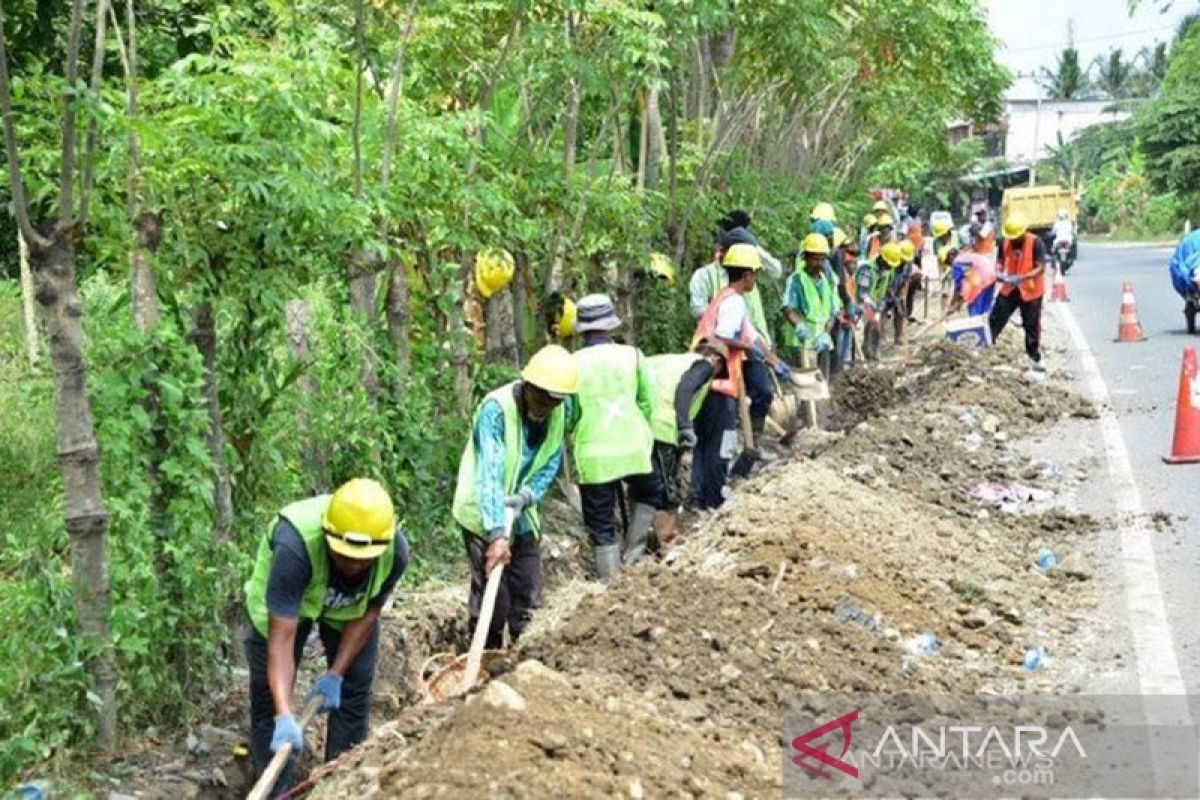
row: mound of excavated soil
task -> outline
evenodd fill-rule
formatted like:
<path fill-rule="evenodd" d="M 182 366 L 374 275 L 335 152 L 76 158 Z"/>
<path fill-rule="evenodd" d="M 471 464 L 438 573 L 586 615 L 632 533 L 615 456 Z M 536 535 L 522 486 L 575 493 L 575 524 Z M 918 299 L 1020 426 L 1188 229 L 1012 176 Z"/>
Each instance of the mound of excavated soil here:
<path fill-rule="evenodd" d="M 698 522 L 675 565 L 639 564 L 603 591 L 584 591 L 577 580 L 552 593 L 553 619 L 538 626 L 523 644 L 523 662 L 466 702 L 453 702 L 403 734 L 388 726 L 316 787 L 314 797 L 339 797 L 766 796 L 780 792 L 780 723 L 787 700 L 804 691 L 847 691 L 940 693 L 1034 691 L 1055 685 L 1053 674 L 1027 673 L 1021 665 L 1026 648 L 1043 645 L 1051 654 L 1071 629 L 1064 616 L 1096 602 L 1086 566 L 1044 574 L 1034 564 L 1040 546 L 1070 547 L 1071 536 L 1092 524 L 1045 506 L 1007 512 L 966 496 L 981 481 L 1025 484 L 1036 491 L 1054 482 L 1009 445 L 1045 423 L 1092 410 L 1069 394 L 1003 370 L 1001 354 L 978 355 L 939 345 L 927 350 L 928 360 L 901 372 L 886 365 L 863 372 L 865 385 L 884 387 L 840 407 L 845 433 L 823 439 L 813 459 L 783 460 L 739 486 L 731 504 Z M 909 647 L 913 637 L 927 631 L 939 639 L 936 655 L 919 655 Z"/>

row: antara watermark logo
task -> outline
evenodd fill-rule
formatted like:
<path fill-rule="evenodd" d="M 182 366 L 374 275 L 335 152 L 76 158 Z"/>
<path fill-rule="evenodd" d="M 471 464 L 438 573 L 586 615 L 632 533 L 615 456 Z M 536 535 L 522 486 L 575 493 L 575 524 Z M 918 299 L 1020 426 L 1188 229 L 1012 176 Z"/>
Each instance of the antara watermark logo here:
<path fill-rule="evenodd" d="M 830 780 L 836 777 L 833 770 L 855 779 L 859 778 L 860 770 L 868 766 L 877 772 L 893 772 L 899 770 L 954 771 L 980 770 L 1001 772 L 993 777 L 993 783 L 1053 783 L 1053 768 L 1064 755 L 1086 760 L 1087 753 L 1079 737 L 1070 725 L 1056 731 L 1040 725 L 946 725 L 940 726 L 888 725 L 871 747 L 871 741 L 852 754 L 853 725 L 859 718 L 859 708 L 794 737 L 791 744 L 796 754 L 790 760 L 811 779 Z"/>

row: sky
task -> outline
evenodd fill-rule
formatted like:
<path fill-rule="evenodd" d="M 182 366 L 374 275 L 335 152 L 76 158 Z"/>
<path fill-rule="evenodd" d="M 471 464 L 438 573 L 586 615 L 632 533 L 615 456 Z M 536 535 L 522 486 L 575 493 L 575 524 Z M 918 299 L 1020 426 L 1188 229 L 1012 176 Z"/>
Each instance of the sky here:
<path fill-rule="evenodd" d="M 1066 45 L 1069 21 L 1074 20 L 1075 42 L 1084 65 L 1115 47 L 1121 47 L 1126 55 L 1133 55 L 1140 49 L 1160 41 L 1171 41 L 1178 21 L 1189 13 L 1200 11 L 1200 0 L 1142 0 L 1136 13 L 1130 16 L 1126 0 L 985 0 L 991 28 L 1003 44 L 998 58 L 1013 72 L 1015 80 L 1008 94 L 1014 98 L 1036 98 L 1038 89 L 1031 75 L 1044 67 L 1053 68 L 1058 52 Z M 1162 5 L 1170 6 L 1165 12 Z"/>

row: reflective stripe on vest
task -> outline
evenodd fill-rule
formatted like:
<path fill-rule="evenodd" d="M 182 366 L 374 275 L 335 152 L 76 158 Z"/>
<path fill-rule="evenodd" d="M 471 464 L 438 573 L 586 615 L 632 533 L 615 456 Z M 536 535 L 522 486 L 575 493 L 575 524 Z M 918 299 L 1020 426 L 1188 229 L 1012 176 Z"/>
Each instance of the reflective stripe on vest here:
<path fill-rule="evenodd" d="M 650 473 L 653 439 L 649 425 L 637 403 L 640 353 L 633 347 L 610 343 L 585 347 L 574 354 L 579 373 L 577 401 L 580 410 L 578 421 L 572 433 L 572 453 L 581 484 L 606 483 L 620 478 Z"/>
<path fill-rule="evenodd" d="M 1035 268 L 1034 260 L 1037 238 L 1036 234 L 1025 233 L 1021 253 L 1015 253 L 1011 240 L 1005 240 L 1003 247 L 1003 260 L 1005 273 L 1011 275 L 1023 275 L 1031 273 Z M 1024 280 L 1018 285 L 1022 300 L 1030 301 L 1043 296 L 1045 290 L 1044 273 L 1035 278 Z M 999 289 L 1002 295 L 1009 296 L 1018 288 L 1010 284 L 1005 284 Z"/>
<path fill-rule="evenodd" d="M 745 358 L 745 350 L 730 347 L 727 363 L 728 378 L 714 380 L 711 384 L 712 390 L 735 398 L 739 396 L 742 383 L 742 365 Z M 724 300 L 738 292 L 734 289 L 726 286 L 712 301 L 701 317 L 691 343 L 693 349 L 702 339 L 715 336 L 719 307 Z M 737 340 L 748 346 L 752 340 L 744 323 Z"/>
<path fill-rule="evenodd" d="M 509 496 L 519 490 L 520 471 L 525 455 L 525 439 L 524 426 L 515 396 L 515 388 L 519 382 L 512 382 L 490 392 L 477 409 L 472 421 L 472 431 L 469 435 L 460 462 L 452 510 L 455 521 L 465 529 L 481 537 L 486 534 L 475 486 L 476 460 L 473 431 L 484 404 L 490 400 L 499 404 L 504 416 L 505 467 L 504 472 L 504 493 Z M 565 427 L 565 404 L 560 404 L 550 413 L 544 438 L 533 458 L 527 475 L 537 474 L 557 452 L 563 443 Z M 540 528 L 540 519 L 536 506 L 531 506 L 522 513 L 536 537 Z"/>
<path fill-rule="evenodd" d="M 658 355 L 647 359 L 653 378 L 651 429 L 655 440 L 669 444 L 678 444 L 678 434 L 675 410 L 675 395 L 681 379 L 691 366 L 702 359 L 700 355 L 693 353 Z M 709 385 L 705 385 L 694 397 L 689 408 L 689 418 L 694 419 L 709 389 Z"/>
<path fill-rule="evenodd" d="M 302 597 L 299 615 L 301 621 L 318 620 L 340 631 L 348 622 L 361 618 L 366 612 L 369 601 L 379 594 L 394 565 L 395 549 L 394 541 L 375 562 L 368 578 L 368 588 L 354 603 L 334 608 L 325 608 L 329 595 L 329 575 L 330 563 L 321 519 L 332 495 L 322 495 L 290 504 L 277 515 L 288 521 L 297 531 L 304 542 L 309 559 L 311 575 Z M 255 629 L 265 638 L 269 633 L 269 612 L 265 601 L 273 554 L 274 523 L 260 541 L 252 574 L 244 586 L 247 610 Z"/>

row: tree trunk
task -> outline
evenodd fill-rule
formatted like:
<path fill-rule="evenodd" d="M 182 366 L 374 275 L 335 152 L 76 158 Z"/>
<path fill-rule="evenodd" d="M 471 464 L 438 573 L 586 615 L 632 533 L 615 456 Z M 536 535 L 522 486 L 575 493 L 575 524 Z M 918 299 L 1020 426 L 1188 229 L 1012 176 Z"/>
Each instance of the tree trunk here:
<path fill-rule="evenodd" d="M 309 411 L 313 404 L 315 393 L 312 377 L 306 367 L 296 383 L 305 400 L 299 405 L 296 423 L 298 435 L 302 444 L 302 453 L 308 479 L 309 494 L 321 494 L 329 491 L 330 485 L 328 459 L 323 449 L 315 439 Z M 311 316 L 309 304 L 301 300 L 289 300 L 286 305 L 286 325 L 289 351 L 296 362 L 305 363 L 309 361 L 311 349 Z"/>
<path fill-rule="evenodd" d="M 639 91 L 635 107 L 638 111 L 639 125 L 637 168 L 635 186 L 639 192 L 645 188 L 646 183 L 649 142 L 648 90 L 644 88 Z"/>
<path fill-rule="evenodd" d="M 451 345 L 451 360 L 455 378 L 455 392 L 457 397 L 459 415 L 468 420 L 473 409 L 473 382 L 471 377 L 469 353 L 465 323 L 463 302 L 450 304 L 450 310 L 447 316 L 447 332 Z M 467 276 L 471 275 L 475 254 L 465 250 L 460 256 L 459 269 L 454 278 L 457 288 L 461 291 L 466 284 Z"/>
<path fill-rule="evenodd" d="M 98 737 L 101 747 L 110 751 L 115 743 L 117 715 L 115 691 L 117 678 L 109 626 L 110 594 L 107 540 L 109 515 L 103 499 L 99 456 L 89 397 L 83 347 L 83 305 L 77 289 L 73 228 L 55 227 L 46 247 L 31 246 L 29 254 L 36 282 L 36 295 L 44 310 L 54 374 L 57 453 L 63 477 L 63 494 L 65 501 L 65 524 L 71 544 L 73 581 L 79 633 L 86 642 L 93 689 L 99 699 L 97 710 Z"/>
<path fill-rule="evenodd" d="M 485 356 L 489 363 L 503 363 L 516 368 L 521 367 L 517 350 L 513 310 L 512 293 L 515 288 L 511 282 L 508 287 L 494 294 L 484 302 L 486 340 Z"/>
<path fill-rule="evenodd" d="M 369 338 L 363 345 L 363 359 L 361 377 L 362 386 L 372 404 L 377 403 L 379 391 L 378 356 L 369 339 L 375 323 L 376 277 L 374 266 L 367 253 L 358 253 L 350 262 L 348 269 L 351 308 L 354 315 L 363 326 L 363 334 Z"/>
<path fill-rule="evenodd" d="M 394 258 L 389 268 L 386 298 L 386 319 L 390 337 L 392 342 L 397 373 L 396 388 L 398 400 L 403 397 L 406 382 L 409 375 L 411 360 L 410 326 L 411 320 L 407 285 L 406 264 L 402 258 Z"/>
<path fill-rule="evenodd" d="M 19 266 L 24 326 L 26 338 L 27 354 L 30 368 L 35 371 L 39 368 L 41 360 L 41 347 L 39 326 L 35 305 L 34 279 L 29 264 L 29 252 L 28 247 L 23 236 L 18 231 Z"/>
<path fill-rule="evenodd" d="M 644 185 L 646 189 L 655 190 L 660 183 L 661 163 L 666 147 L 660 110 L 658 88 L 647 88 L 645 114 L 645 151 L 646 165 L 644 173 Z"/>
<path fill-rule="evenodd" d="M 150 258 L 157 250 L 161 241 L 162 227 L 162 216 L 148 212 L 143 212 L 131 221 L 134 227 L 135 239 L 130 255 L 131 302 L 135 326 L 142 333 L 149 331 L 156 325 L 159 319 L 159 308 L 157 294 L 156 278 Z"/>
<path fill-rule="evenodd" d="M 518 367 L 526 362 L 528 347 L 526 339 L 526 318 L 528 266 L 528 258 L 525 252 L 519 250 L 514 257 L 516 269 L 511 291 L 512 301 L 512 311 L 514 322 L 513 328 L 515 347 L 515 356 Z"/>
<path fill-rule="evenodd" d="M 217 337 L 213 305 L 209 299 L 194 307 L 192 340 L 202 358 L 204 366 L 204 394 L 210 421 L 206 443 L 214 468 L 214 521 L 213 540 L 218 544 L 228 539 L 231 534 L 233 518 L 231 482 L 225 455 L 226 445 L 219 399 L 219 389 L 217 367 Z"/>

